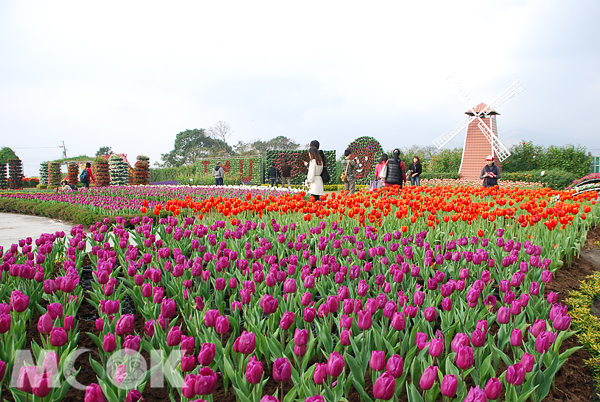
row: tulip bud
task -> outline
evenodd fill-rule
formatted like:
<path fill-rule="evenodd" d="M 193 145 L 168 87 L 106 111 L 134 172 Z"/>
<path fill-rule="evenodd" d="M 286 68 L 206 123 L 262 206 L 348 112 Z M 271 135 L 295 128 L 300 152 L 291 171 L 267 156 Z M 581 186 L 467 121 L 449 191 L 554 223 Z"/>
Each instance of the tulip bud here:
<path fill-rule="evenodd" d="M 327 363 L 316 363 L 315 368 L 313 375 L 313 379 L 316 385 L 322 385 L 324 381 L 327 377 L 328 376 L 327 371 Z"/>
<path fill-rule="evenodd" d="M 472 367 L 474 362 L 474 358 L 473 349 L 468 346 L 464 346 L 460 345 L 458 349 L 456 356 L 456 364 L 460 369 L 466 370 Z"/>
<path fill-rule="evenodd" d="M 377 371 L 381 371 L 384 369 L 385 365 L 385 352 L 381 351 L 373 350 L 372 353 L 370 361 L 370 366 L 372 370 Z"/>
<path fill-rule="evenodd" d="M 523 335 L 521 330 L 517 328 L 515 328 L 511 333 L 510 341 L 512 346 L 516 346 L 515 347 L 524 345 L 523 344 Z"/>
<path fill-rule="evenodd" d="M 502 390 L 502 385 L 501 381 L 497 378 L 490 378 L 485 387 L 485 393 L 487 398 L 491 400 L 495 400 L 499 398 Z"/>
<path fill-rule="evenodd" d="M 336 378 L 341 374 L 344 369 L 345 364 L 344 359 L 338 352 L 334 352 L 329 355 L 327 366 L 327 372 L 331 377 Z"/>
<path fill-rule="evenodd" d="M 53 328 L 50 333 L 50 343 L 52 346 L 59 347 L 63 346 L 67 343 L 68 339 L 67 333 L 65 332 L 64 328 L 58 327 L 60 328 Z"/>
<path fill-rule="evenodd" d="M 456 394 L 458 386 L 458 378 L 454 375 L 449 374 L 444 376 L 442 381 L 440 391 L 441 389 L 441 394 L 447 397 L 454 398 Z"/>
<path fill-rule="evenodd" d="M 396 386 L 396 380 L 393 376 L 386 372 L 383 372 L 378 378 L 375 382 L 373 388 L 373 392 L 376 399 L 383 400 L 390 400 L 394 395 L 395 390 Z"/>
<path fill-rule="evenodd" d="M 87 402 L 104 402 L 104 398 L 103 393 L 101 387 L 97 384 L 93 383 L 86 387 L 84 401 Z"/>
<path fill-rule="evenodd" d="M 216 318 L 215 331 L 219 334 L 224 334 L 228 332 L 230 327 L 230 323 L 228 318 L 225 316 L 220 316 Z"/>
<path fill-rule="evenodd" d="M 110 353 L 116 350 L 116 343 L 114 335 L 111 333 L 109 333 L 104 336 L 103 341 L 103 348 L 105 352 Z"/>
<path fill-rule="evenodd" d="M 277 382 L 288 382 L 291 380 L 292 370 L 291 364 L 288 359 L 284 357 L 285 358 L 277 358 L 273 364 L 273 379 Z"/>
<path fill-rule="evenodd" d="M 425 391 L 430 389 L 433 385 L 437 376 L 437 366 L 430 366 L 425 369 L 425 370 L 421 376 L 419 384 L 421 388 Z"/>
<path fill-rule="evenodd" d="M 254 384 L 258 384 L 260 381 L 264 372 L 262 362 L 258 361 L 255 356 L 252 356 L 246 367 L 246 379 L 249 383 Z"/>

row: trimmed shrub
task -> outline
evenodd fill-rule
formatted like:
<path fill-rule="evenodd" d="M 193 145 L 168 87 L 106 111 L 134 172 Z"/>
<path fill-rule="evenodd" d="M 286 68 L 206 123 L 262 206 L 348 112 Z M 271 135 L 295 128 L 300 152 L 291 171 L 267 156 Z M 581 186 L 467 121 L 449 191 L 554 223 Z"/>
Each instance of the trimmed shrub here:
<path fill-rule="evenodd" d="M 116 154 L 112 154 L 109 159 L 110 183 L 112 185 L 127 185 L 129 181 L 129 168 L 127 164 L 122 157 Z"/>
<path fill-rule="evenodd" d="M 434 156 L 432 158 L 430 166 L 428 170 L 429 172 L 442 173 L 458 173 L 460 168 L 462 157 L 463 148 L 456 148 L 451 150 L 445 150 Z M 407 167 L 408 170 L 408 164 Z"/>
<path fill-rule="evenodd" d="M 358 138 L 348 145 L 347 149 L 352 150 L 352 159 L 357 163 L 356 178 L 356 183 L 366 185 L 375 178 L 375 168 L 383 153 L 383 149 L 378 141 L 372 137 L 366 136 Z"/>
<path fill-rule="evenodd" d="M 71 185 L 77 185 L 79 181 L 78 172 L 79 174 L 79 166 L 75 163 L 70 163 L 68 164 L 67 175 L 67 182 Z"/>
<path fill-rule="evenodd" d="M 48 171 L 49 169 L 48 178 L 49 182 L 49 186 L 59 186 L 61 181 L 61 166 L 59 162 L 51 162 L 50 161 Z"/>
<path fill-rule="evenodd" d="M 0 163 L 0 189 L 7 189 L 8 187 L 7 172 L 7 168 L 5 163 Z"/>
<path fill-rule="evenodd" d="M 149 157 L 141 155 L 137 157 L 137 162 L 135 163 L 134 174 L 134 185 L 148 185 L 150 180 L 149 165 Z"/>
<path fill-rule="evenodd" d="M 23 187 L 23 182 L 22 161 L 19 159 L 11 159 L 8 161 L 9 169 L 9 175 L 10 179 L 9 183 L 11 189 L 19 189 Z"/>
<path fill-rule="evenodd" d="M 48 184 L 48 162 L 42 162 L 40 165 L 39 171 L 40 177 L 40 184 L 43 185 L 47 186 Z"/>
<path fill-rule="evenodd" d="M 108 186 L 110 183 L 109 165 L 107 160 L 101 157 L 97 157 L 92 165 L 92 169 L 95 180 L 95 186 L 101 187 Z"/>
<path fill-rule="evenodd" d="M 420 175 L 421 179 L 442 179 L 440 180 L 449 179 L 459 179 L 460 177 L 459 173 L 458 172 L 454 173 L 450 173 L 440 172 L 442 173 L 434 172 L 424 172 Z"/>

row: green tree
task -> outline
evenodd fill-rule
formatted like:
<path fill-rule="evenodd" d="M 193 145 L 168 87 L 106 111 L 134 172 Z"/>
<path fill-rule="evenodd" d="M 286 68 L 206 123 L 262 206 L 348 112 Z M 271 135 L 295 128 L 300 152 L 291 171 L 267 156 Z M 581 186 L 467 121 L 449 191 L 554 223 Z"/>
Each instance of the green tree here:
<path fill-rule="evenodd" d="M 558 169 L 567 172 L 573 173 L 581 177 L 590 173 L 590 169 L 591 157 L 587 155 L 586 148 L 580 145 L 575 146 L 571 144 L 560 146 L 551 146 L 546 149 L 543 161 L 540 166 L 547 170 L 554 169 Z"/>
<path fill-rule="evenodd" d="M 113 155 L 112 147 L 106 146 L 102 146 L 104 147 L 100 147 L 98 151 L 96 152 L 95 156 Z"/>
<path fill-rule="evenodd" d="M 538 145 L 534 145 L 533 142 L 522 141 L 521 143 L 514 145 L 510 148 L 511 156 L 502 163 L 502 170 L 505 172 L 513 172 L 537 170 L 540 169 L 543 164 L 545 155 L 544 148 Z"/>
<path fill-rule="evenodd" d="M 213 138 L 207 135 L 204 129 L 193 129 L 184 131 L 177 134 L 174 144 L 174 149 L 167 153 L 161 155 L 161 159 L 164 167 L 178 167 L 183 165 L 194 164 L 197 160 L 207 157 L 214 157 L 231 155 L 234 153 L 232 148 L 228 144 L 221 140 Z"/>
<path fill-rule="evenodd" d="M 260 155 L 265 156 L 267 151 L 272 150 L 297 150 L 300 146 L 296 141 L 284 136 L 278 136 L 269 140 L 256 140 L 248 142 L 239 141 L 234 147 L 236 153 L 241 156 L 247 156 Z"/>
<path fill-rule="evenodd" d="M 451 150 L 445 150 L 437 155 L 433 156 L 431 160 L 431 167 L 429 171 L 433 173 L 458 173 L 460 168 L 462 157 L 463 148 L 455 148 Z"/>
<path fill-rule="evenodd" d="M 0 164 L 4 164 L 8 163 L 8 160 L 13 159 L 18 159 L 18 157 L 11 148 L 7 147 L 2 147 L 2 149 L 0 149 Z"/>

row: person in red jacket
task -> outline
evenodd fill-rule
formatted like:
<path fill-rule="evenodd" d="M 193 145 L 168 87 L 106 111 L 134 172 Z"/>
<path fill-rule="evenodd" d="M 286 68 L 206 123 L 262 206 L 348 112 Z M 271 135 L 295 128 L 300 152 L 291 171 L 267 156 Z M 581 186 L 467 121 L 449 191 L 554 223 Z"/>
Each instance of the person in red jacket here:
<path fill-rule="evenodd" d="M 85 188 L 89 188 L 90 180 L 95 182 L 95 180 L 92 173 L 91 164 L 92 163 L 88 162 L 87 161 L 85 170 L 86 172 L 86 179 L 84 180 L 82 180 L 82 182 Z"/>

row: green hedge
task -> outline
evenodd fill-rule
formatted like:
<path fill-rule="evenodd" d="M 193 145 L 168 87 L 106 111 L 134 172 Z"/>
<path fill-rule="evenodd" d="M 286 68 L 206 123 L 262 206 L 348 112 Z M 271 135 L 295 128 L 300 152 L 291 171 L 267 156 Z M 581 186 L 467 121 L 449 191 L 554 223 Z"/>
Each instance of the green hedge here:
<path fill-rule="evenodd" d="M 46 217 L 66 221 L 73 224 L 82 224 L 85 228 L 105 218 L 109 218 L 111 223 L 115 223 L 116 215 L 109 215 L 99 214 L 84 208 L 75 205 L 61 204 L 50 204 L 38 201 L 4 198 L 0 198 L 0 212 L 14 213 Z M 155 217 L 151 212 L 146 215 L 153 219 L 164 218 L 171 214 L 166 211 L 162 210 L 159 216 Z M 123 214 L 118 215 L 128 220 L 136 216 L 143 216 L 143 214 Z"/>
<path fill-rule="evenodd" d="M 562 190 L 569 186 L 572 182 L 578 178 L 577 174 L 555 169 L 556 170 L 551 170 L 545 171 L 543 177 L 541 174 L 542 170 L 535 170 L 524 172 L 503 172 L 501 176 L 501 180 L 512 181 L 539 182 L 543 183 L 545 187 L 549 187 L 556 190 Z"/>
<path fill-rule="evenodd" d="M 424 172 L 419 176 L 423 179 L 459 179 L 460 177 L 459 173 L 448 173 L 444 172 L 440 173 Z"/>
<path fill-rule="evenodd" d="M 301 185 L 306 179 L 307 169 L 304 165 L 303 161 L 308 161 L 308 152 L 305 150 L 267 150 L 266 159 L 264 165 L 264 173 L 265 181 L 268 181 L 268 169 L 273 161 L 279 170 L 286 158 L 292 167 L 291 180 L 291 184 Z M 330 183 L 334 183 L 337 175 L 336 158 L 336 151 L 324 151 L 327 162 L 326 166 L 330 175 L 331 179 Z"/>

